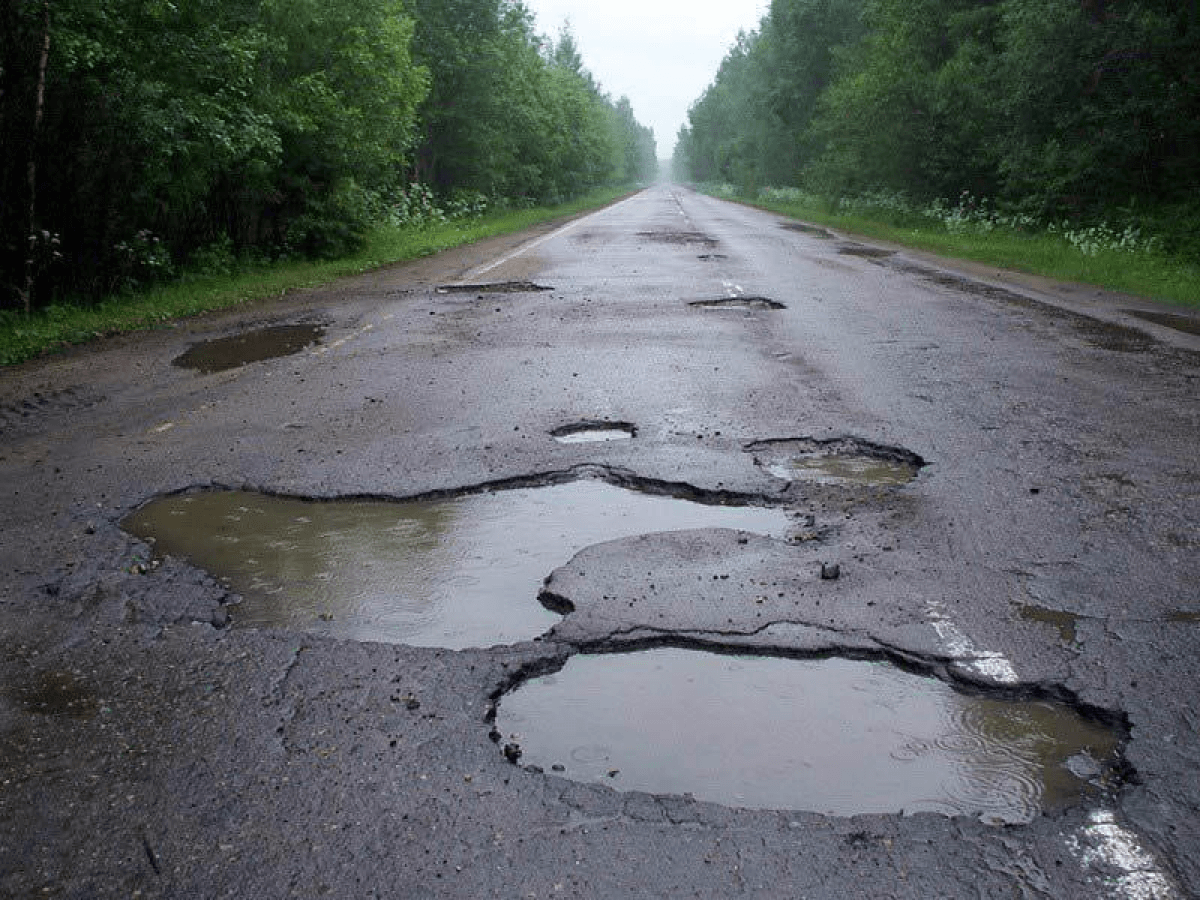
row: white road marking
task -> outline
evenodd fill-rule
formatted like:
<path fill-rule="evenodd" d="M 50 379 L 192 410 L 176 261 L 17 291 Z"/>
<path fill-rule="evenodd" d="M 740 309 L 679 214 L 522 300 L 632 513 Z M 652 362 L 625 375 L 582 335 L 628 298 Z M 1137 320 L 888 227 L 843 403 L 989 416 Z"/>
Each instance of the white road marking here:
<path fill-rule="evenodd" d="M 1107 872 L 1118 871 L 1116 875 L 1105 874 L 1100 877 L 1109 890 L 1100 896 L 1132 900 L 1173 900 L 1181 896 L 1152 854 L 1135 834 L 1116 822 L 1115 814 L 1110 810 L 1096 810 L 1090 814 L 1088 824 L 1067 839 L 1068 847 L 1076 854 L 1086 868 L 1102 867 Z"/>
<path fill-rule="evenodd" d="M 964 666 L 996 682 L 1006 684 L 1014 684 L 1019 682 L 1019 678 L 1011 662 L 998 652 L 980 650 L 971 641 L 950 619 L 940 601 L 930 599 L 925 606 L 933 627 L 952 656 L 961 661 Z"/>

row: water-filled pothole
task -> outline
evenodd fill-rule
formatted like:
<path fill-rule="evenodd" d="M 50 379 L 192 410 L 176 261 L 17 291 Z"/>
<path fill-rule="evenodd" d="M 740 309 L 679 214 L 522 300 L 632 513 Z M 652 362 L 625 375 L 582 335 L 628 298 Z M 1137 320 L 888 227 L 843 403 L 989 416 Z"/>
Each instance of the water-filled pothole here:
<path fill-rule="evenodd" d="M 638 431 L 635 424 L 624 422 L 584 421 L 562 426 L 551 431 L 551 435 L 557 442 L 566 444 L 606 442 L 625 440 L 635 437 Z"/>
<path fill-rule="evenodd" d="M 573 656 L 558 673 L 532 678 L 500 699 L 495 726 L 508 757 L 572 779 L 658 794 L 682 794 L 735 807 L 806 810 L 837 815 L 928 811 L 1007 823 L 1029 822 L 1043 811 L 1068 805 L 1118 788 L 1122 769 L 1120 733 L 1061 702 L 1005 699 L 961 692 L 935 678 L 912 674 L 887 663 L 837 658 L 803 660 L 729 655 L 688 649 L 663 648 L 623 654 Z"/>
<path fill-rule="evenodd" d="M 194 369 L 206 374 L 224 371 L 246 364 L 294 354 L 321 340 L 325 333 L 325 326 L 321 324 L 294 324 L 270 326 L 224 338 L 205 341 L 194 345 L 173 361 L 174 366 Z"/>
<path fill-rule="evenodd" d="M 525 293 L 550 291 L 554 288 L 526 281 L 510 281 L 506 282 L 471 284 L 463 284 L 443 285 L 436 288 L 436 292 L 442 294 L 469 293 L 483 294 L 510 293 Z"/>
<path fill-rule="evenodd" d="M 821 484 L 887 486 L 901 486 L 913 480 L 926 462 L 919 456 L 904 449 L 876 444 L 855 438 L 840 438 L 824 441 L 805 438 L 760 441 L 749 444 L 745 450 L 754 454 L 755 463 L 777 478 L 788 481 L 805 481 Z"/>
<path fill-rule="evenodd" d="M 693 301 L 689 302 L 689 306 L 698 308 L 721 309 L 761 310 L 767 309 L 772 310 L 787 309 L 785 304 L 765 297 L 757 296 L 736 296 L 731 297 Z"/>
<path fill-rule="evenodd" d="M 371 499 L 318 501 L 274 496 L 244 491 L 211 491 L 177 494 L 154 500 L 127 516 L 123 528 L 154 544 L 156 554 L 181 557 L 221 578 L 244 601 L 231 609 L 235 625 L 293 628 L 347 638 L 459 649 L 532 639 L 561 620 L 537 602 L 538 590 L 545 576 L 589 545 L 645 533 L 706 528 L 737 529 L 782 537 L 788 529 L 788 515 L 778 508 L 714 505 L 618 487 L 599 480 L 584 479 L 546 486 L 468 492 L 442 499 L 397 501 Z"/>
<path fill-rule="evenodd" d="M 1178 314 L 1130 309 L 1126 309 L 1124 312 L 1135 317 L 1160 325 L 1191 334 L 1200 335 L 1200 319 Z"/>
<path fill-rule="evenodd" d="M 1019 614 L 1022 619 L 1052 626 L 1058 631 L 1063 643 L 1071 646 L 1076 643 L 1079 616 L 1069 612 L 1047 608 L 1041 606 L 1024 604 L 1019 607 Z"/>
<path fill-rule="evenodd" d="M 787 230 L 798 232 L 822 239 L 830 239 L 835 236 L 826 229 L 801 223 L 790 222 L 781 223 L 781 227 Z"/>
<path fill-rule="evenodd" d="M 695 232 L 657 231 L 653 232 L 639 232 L 638 236 L 644 239 L 661 243 L 678 244 L 699 244 L 711 247 L 717 245 L 717 240 L 703 233 Z"/>

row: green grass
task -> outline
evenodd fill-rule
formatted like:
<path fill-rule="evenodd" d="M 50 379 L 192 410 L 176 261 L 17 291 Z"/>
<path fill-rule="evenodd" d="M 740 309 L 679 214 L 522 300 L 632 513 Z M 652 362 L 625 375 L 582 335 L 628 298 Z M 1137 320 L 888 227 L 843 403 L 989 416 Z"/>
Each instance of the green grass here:
<path fill-rule="evenodd" d="M 627 188 L 598 191 L 563 205 L 497 212 L 475 219 L 463 219 L 417 227 L 382 226 L 373 231 L 361 251 L 349 257 L 327 261 L 290 261 L 248 268 L 231 275 L 187 276 L 178 281 L 132 293 L 115 296 L 91 305 L 58 304 L 27 315 L 10 311 L 0 311 L 0 365 L 12 365 L 70 345 L 81 344 L 107 336 L 161 326 L 173 320 L 280 296 L 289 292 L 324 285 L 339 278 L 430 255 L 437 252 L 602 207 L 629 193 Z"/>
<path fill-rule="evenodd" d="M 1026 233 L 996 229 L 989 232 L 952 233 L 934 219 L 884 210 L 867 215 L 838 213 L 817 204 L 742 198 L 739 202 L 855 235 L 879 239 L 942 255 L 1066 281 L 1077 282 L 1200 309 L 1200 264 L 1165 255 L 1104 249 L 1093 256 L 1085 255 L 1061 236 L 1047 233 Z"/>

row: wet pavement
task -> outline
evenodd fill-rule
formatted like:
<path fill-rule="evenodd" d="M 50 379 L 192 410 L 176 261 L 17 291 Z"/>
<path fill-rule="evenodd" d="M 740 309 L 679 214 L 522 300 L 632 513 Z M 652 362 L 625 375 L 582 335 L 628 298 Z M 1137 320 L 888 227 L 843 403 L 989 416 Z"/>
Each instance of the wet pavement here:
<path fill-rule="evenodd" d="M 1200 894 L 1200 744 L 1195 710 L 1200 529 L 1200 339 L 1155 303 L 875 245 L 672 187 L 657 187 L 595 214 L 154 332 L 115 338 L 0 373 L 0 642 L 0 896 L 125 897 L 912 897 L 1179 898 Z M 531 727 L 506 720 L 537 687 L 566 682 L 584 672 L 582 697 L 551 696 Z M 323 327 L 260 358 L 245 343 L 279 326 Z M 199 347 L 231 349 L 234 365 L 193 370 L 175 362 Z M 540 724 L 575 722 L 556 748 Z M 584 732 L 616 728 L 623 742 Z"/>

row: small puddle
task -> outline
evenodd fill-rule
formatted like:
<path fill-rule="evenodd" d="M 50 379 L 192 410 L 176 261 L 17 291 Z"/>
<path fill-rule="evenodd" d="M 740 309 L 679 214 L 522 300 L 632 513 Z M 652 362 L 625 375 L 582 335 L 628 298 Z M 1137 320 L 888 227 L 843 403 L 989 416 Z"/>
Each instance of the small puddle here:
<path fill-rule="evenodd" d="M 1126 314 L 1163 326 L 1195 335 L 1200 335 L 1200 319 L 1177 314 L 1129 309 L 1124 309 Z"/>
<path fill-rule="evenodd" d="M 888 447 L 854 439 L 835 439 L 827 442 L 808 439 L 785 440 L 755 442 L 745 449 L 754 454 L 755 463 L 777 478 L 787 481 L 804 481 L 818 484 L 841 485 L 900 486 L 911 482 L 925 464 L 921 457 L 901 448 Z"/>
<path fill-rule="evenodd" d="M 1022 605 L 1019 610 L 1019 614 L 1022 619 L 1049 625 L 1057 629 L 1063 643 L 1070 645 L 1076 643 L 1078 616 L 1068 612 L 1032 605 Z"/>
<path fill-rule="evenodd" d="M 493 283 L 444 285 L 437 287 L 436 292 L 442 294 L 473 293 L 480 294 L 526 293 L 552 291 L 553 288 L 526 281 L 510 281 Z"/>
<path fill-rule="evenodd" d="M 292 355 L 321 340 L 325 333 L 325 326 L 320 324 L 299 324 L 270 326 L 225 338 L 211 340 L 195 344 L 172 362 L 175 366 L 193 369 L 205 374 L 220 372 L 258 361 Z"/>
<path fill-rule="evenodd" d="M 843 816 L 868 813 L 925 812 L 978 817 L 993 823 L 1026 823 L 1044 811 L 1072 804 L 1119 786 L 1121 740 L 1117 733 L 1059 702 L 998 699 L 963 693 L 934 678 L 911 674 L 885 663 L 837 658 L 810 660 L 739 656 L 684 649 L 657 649 L 624 654 L 574 656 L 555 674 L 534 678 L 501 698 L 495 723 L 502 743 L 520 746 L 519 761 L 574 780 L 605 783 L 617 789 L 683 795 L 736 807 L 805 810 Z"/>
<path fill-rule="evenodd" d="M 1200 611 L 1184 611 L 1180 610 L 1169 613 L 1168 620 L 1177 623 L 1200 623 Z"/>
<path fill-rule="evenodd" d="M 772 310 L 781 310 L 787 308 L 785 304 L 765 297 L 755 296 L 738 296 L 717 299 L 690 301 L 689 306 L 699 308 L 722 309 L 761 310 L 767 309 Z"/>
<path fill-rule="evenodd" d="M 173 495 L 152 501 L 125 518 L 122 528 L 154 544 L 155 554 L 181 557 L 214 574 L 244 598 L 230 609 L 235 625 L 291 628 L 353 639 L 461 649 L 522 641 L 538 636 L 561 620 L 536 600 L 544 577 L 589 545 L 645 533 L 723 527 L 784 537 L 790 521 L 782 509 L 712 505 L 613 486 L 601 480 L 583 479 L 563 484 L 470 493 L 440 500 L 306 500 L 239 491 L 214 491 Z"/>
<path fill-rule="evenodd" d="M 637 427 L 631 423 L 621 422 L 586 421 L 558 427 L 549 433 L 559 443 L 567 444 L 608 442 L 632 439 L 637 433 Z"/>
<path fill-rule="evenodd" d="M 99 706 L 97 699 L 83 682 L 70 672 L 45 672 L 36 682 L 19 693 L 19 699 L 24 709 L 29 713 L 76 718 L 90 718 L 94 716 Z"/>

